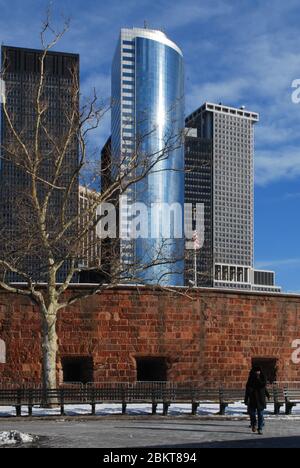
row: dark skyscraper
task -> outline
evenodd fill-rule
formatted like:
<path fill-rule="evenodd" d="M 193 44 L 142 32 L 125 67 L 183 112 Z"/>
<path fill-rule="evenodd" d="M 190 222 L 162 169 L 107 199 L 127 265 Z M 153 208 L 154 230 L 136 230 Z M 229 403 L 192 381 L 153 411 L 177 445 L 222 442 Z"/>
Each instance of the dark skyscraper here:
<path fill-rule="evenodd" d="M 111 149 L 111 137 L 109 137 L 106 142 L 102 149 L 101 154 L 101 182 L 100 180 L 102 194 L 104 192 L 111 187 L 112 181 L 112 177 L 111 170 L 112 166 Z M 110 202 L 110 199 L 106 200 Z"/>
<path fill-rule="evenodd" d="M 54 52 L 48 52 L 45 61 L 45 75 L 42 91 L 42 100 L 45 110 L 41 128 L 37 135 L 36 130 L 37 114 L 35 105 L 41 73 L 41 63 L 42 51 L 6 46 L 2 46 L 2 78 L 5 84 L 5 98 L 7 110 L 14 126 L 29 154 L 40 153 L 37 174 L 41 181 L 38 187 L 38 197 L 41 201 L 46 195 L 49 181 L 53 180 L 54 172 L 57 166 L 57 154 L 63 146 L 68 130 L 69 115 L 73 112 L 79 114 L 79 94 L 74 91 L 74 82 L 79 86 L 79 55 Z M 28 272 L 35 280 L 45 280 L 43 269 L 45 262 L 44 252 L 38 250 L 37 244 L 28 249 L 28 238 L 35 235 L 35 221 L 29 200 L 30 188 L 30 178 L 21 160 L 26 157 L 20 150 L 20 157 L 17 161 L 13 150 L 18 146 L 1 105 L 1 154 L 2 158 L 0 175 L 1 187 L 0 215 L 1 235 L 1 255 L 12 257 L 12 249 L 16 248 L 16 258 L 24 271 Z M 78 213 L 78 177 L 74 177 L 78 168 L 78 147 L 77 136 L 74 131 L 67 144 L 57 186 L 69 187 L 70 191 L 65 208 L 66 216 L 70 218 Z M 50 195 L 47 221 L 52 230 L 53 240 L 59 228 L 58 223 L 59 214 L 64 200 L 65 192 L 54 188 Z M 62 257 L 67 248 L 66 237 L 72 237 L 69 230 L 60 245 L 55 245 L 56 255 Z M 21 278 L 13 273 L 8 273 L 9 280 L 20 280 Z M 65 273 L 63 265 L 60 271 L 62 280 Z M 38 139 L 38 150 L 36 145 Z"/>
<path fill-rule="evenodd" d="M 212 266 L 213 250 L 213 231 L 212 214 L 213 186 L 212 163 L 212 144 L 211 140 L 197 137 L 197 129 L 190 129 L 185 139 L 185 203 L 193 204 L 193 210 L 185 213 L 185 217 L 193 216 L 197 203 L 204 204 L 204 234 L 198 231 L 199 242 L 203 241 L 203 246 L 201 250 L 201 255 L 197 255 L 197 284 L 200 286 L 212 286 L 213 276 Z M 194 281 L 195 271 L 194 258 L 195 252 L 187 249 L 185 261 L 185 284 L 190 286 L 192 281 Z M 192 227 L 194 219 L 186 219 Z M 203 235 L 203 239 L 199 238 Z"/>

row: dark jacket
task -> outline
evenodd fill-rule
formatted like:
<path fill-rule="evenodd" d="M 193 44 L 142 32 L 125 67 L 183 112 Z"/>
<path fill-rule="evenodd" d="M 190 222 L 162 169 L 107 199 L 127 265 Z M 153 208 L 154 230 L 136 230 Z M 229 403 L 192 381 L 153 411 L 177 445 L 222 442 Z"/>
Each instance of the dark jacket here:
<path fill-rule="evenodd" d="M 250 375 L 246 387 L 245 399 L 245 403 L 249 409 L 253 409 L 264 410 L 267 404 L 265 397 L 270 398 L 269 392 L 266 387 L 267 384 L 266 379 L 262 373 L 259 377 L 254 373 L 250 373 Z"/>

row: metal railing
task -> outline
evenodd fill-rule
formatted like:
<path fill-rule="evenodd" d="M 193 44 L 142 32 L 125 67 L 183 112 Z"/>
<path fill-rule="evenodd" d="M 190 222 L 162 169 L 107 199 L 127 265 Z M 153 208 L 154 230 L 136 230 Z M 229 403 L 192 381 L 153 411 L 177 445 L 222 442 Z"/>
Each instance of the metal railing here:
<path fill-rule="evenodd" d="M 60 407 L 61 414 L 65 414 L 64 409 L 65 405 L 76 404 L 86 404 L 91 405 L 93 415 L 96 411 L 96 405 L 104 403 L 118 403 L 122 405 L 122 414 L 126 413 L 127 405 L 135 403 L 147 403 L 152 404 L 152 413 L 156 414 L 158 404 L 163 404 L 163 414 L 167 414 L 170 405 L 176 403 L 190 403 L 192 408 L 192 414 L 196 414 L 198 407 L 204 404 L 219 404 L 219 414 L 223 415 L 229 405 L 238 401 L 243 402 L 244 398 L 244 389 L 223 387 L 207 388 L 196 382 L 136 382 L 132 383 L 126 382 L 92 382 L 85 384 L 78 382 L 62 384 L 58 389 L 46 390 L 39 385 L 35 386 L 27 384 L 13 388 L 12 384 L 0 389 L 0 406 L 15 406 L 17 416 L 21 415 L 21 406 L 28 406 L 28 411 L 31 416 L 33 406 L 48 407 Z M 269 388 L 274 408 L 274 413 L 279 415 L 281 406 L 286 405 L 286 414 L 290 414 L 291 410 L 298 402 L 288 402 L 286 388 L 282 382 L 278 382 Z"/>

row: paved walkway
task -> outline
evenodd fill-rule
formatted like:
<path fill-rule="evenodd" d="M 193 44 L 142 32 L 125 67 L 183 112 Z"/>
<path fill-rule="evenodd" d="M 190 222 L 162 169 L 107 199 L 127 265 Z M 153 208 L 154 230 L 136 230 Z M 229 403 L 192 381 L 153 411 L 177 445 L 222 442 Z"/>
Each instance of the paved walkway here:
<path fill-rule="evenodd" d="M 300 420 L 286 420 L 280 419 L 267 421 L 265 432 L 263 436 L 251 433 L 248 422 L 244 420 L 233 421 L 225 420 L 205 420 L 189 418 L 158 418 L 140 417 L 133 419 L 124 417 L 116 419 L 108 418 L 86 420 L 32 420 L 18 419 L 0 420 L 0 431 L 11 430 L 17 430 L 42 436 L 39 447 L 55 447 L 70 448 L 74 447 L 97 448 L 149 447 L 162 448 L 190 448 L 219 447 L 236 448 L 241 447 L 300 448 Z"/>

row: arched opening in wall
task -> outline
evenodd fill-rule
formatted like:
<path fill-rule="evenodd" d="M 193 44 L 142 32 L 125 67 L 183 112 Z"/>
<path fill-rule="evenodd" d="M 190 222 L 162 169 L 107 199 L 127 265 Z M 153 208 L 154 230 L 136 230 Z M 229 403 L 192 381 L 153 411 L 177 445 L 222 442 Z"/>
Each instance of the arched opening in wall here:
<path fill-rule="evenodd" d="M 0 340 L 0 364 L 5 364 L 6 362 L 6 346 L 5 342 L 1 339 Z"/>
<path fill-rule="evenodd" d="M 137 371 L 136 380 L 139 381 L 167 381 L 167 359 L 164 357 L 136 357 L 136 373 Z"/>
<path fill-rule="evenodd" d="M 72 357 L 66 356 L 68 357 L 62 357 L 61 362 L 62 366 L 63 378 L 63 383 L 79 382 L 85 384 L 93 381 L 93 361 L 92 357 L 88 356 L 70 356 Z"/>
<path fill-rule="evenodd" d="M 252 359 L 252 366 L 256 366 L 261 368 L 263 372 L 267 379 L 268 383 L 272 384 L 273 383 L 277 380 L 277 366 L 278 360 L 275 358 L 268 358 L 258 357 Z"/>

